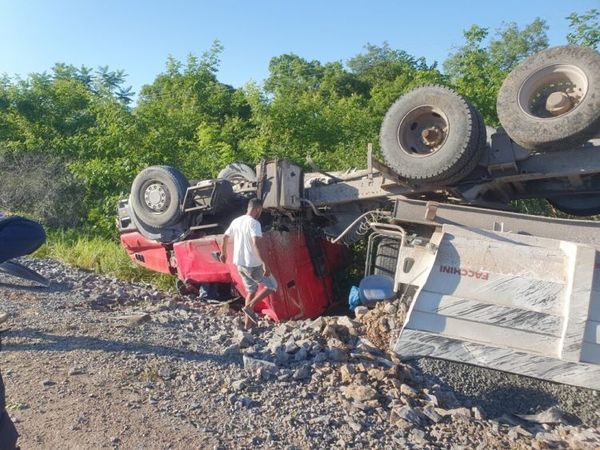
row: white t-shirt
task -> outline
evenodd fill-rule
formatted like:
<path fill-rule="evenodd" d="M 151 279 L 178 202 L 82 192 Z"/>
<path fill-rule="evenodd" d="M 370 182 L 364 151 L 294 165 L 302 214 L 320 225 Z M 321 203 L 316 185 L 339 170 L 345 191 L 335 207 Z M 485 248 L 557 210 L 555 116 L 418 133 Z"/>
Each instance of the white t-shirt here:
<path fill-rule="evenodd" d="M 248 215 L 243 215 L 233 220 L 228 228 L 224 233 L 233 239 L 233 264 L 249 267 L 261 266 L 263 262 L 257 253 L 253 241 L 253 237 L 262 237 L 262 234 L 260 222 Z"/>

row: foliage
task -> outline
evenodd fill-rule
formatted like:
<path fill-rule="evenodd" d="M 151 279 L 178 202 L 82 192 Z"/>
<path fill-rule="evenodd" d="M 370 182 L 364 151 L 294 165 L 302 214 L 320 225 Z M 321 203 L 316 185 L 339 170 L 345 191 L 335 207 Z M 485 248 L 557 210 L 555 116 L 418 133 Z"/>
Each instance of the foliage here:
<path fill-rule="evenodd" d="M 64 165 L 61 159 L 38 152 L 28 152 L 20 153 L 4 151 L 0 153 L 0 178 L 2 185 L 0 192 L 0 210 L 8 210 L 26 214 L 39 218 L 52 227 L 74 227 L 79 225 L 82 194 L 82 186 Z"/>
<path fill-rule="evenodd" d="M 450 56 L 444 63 L 445 70 L 450 78 L 452 86 L 461 94 L 468 98 L 479 109 L 483 116 L 486 124 L 494 126 L 499 125 L 496 113 L 496 98 L 502 82 L 509 72 L 524 58 L 539 51 L 548 46 L 548 39 L 546 34 L 547 26 L 543 20 L 536 18 L 533 22 L 520 30 L 515 23 L 505 24 L 504 28 L 497 31 L 495 37 L 488 40 L 489 30 L 475 25 L 464 32 L 466 43 Z"/>
<path fill-rule="evenodd" d="M 578 14 L 574 12 L 567 17 L 569 21 L 569 26 L 572 30 L 566 37 L 569 44 L 587 46 L 597 49 L 600 43 L 600 11 L 596 9 L 592 9 L 582 14 Z"/>
<path fill-rule="evenodd" d="M 364 166 L 367 143 L 372 142 L 377 152 L 379 127 L 386 110 L 399 96 L 420 85 L 439 84 L 453 87 L 481 110 L 487 125 L 498 125 L 495 106 L 497 92 L 506 74 L 524 58 L 548 45 L 546 22 L 539 18 L 522 27 L 508 23 L 491 35 L 487 28 L 474 26 L 464 32 L 465 40 L 443 64 L 444 70 L 385 42 L 381 45 L 367 44 L 363 52 L 345 61 L 323 63 L 289 53 L 272 58 L 264 85 L 250 83 L 239 90 L 217 80 L 222 46 L 217 40 L 201 57 L 191 55 L 183 62 L 169 56 L 162 72 L 148 85 L 142 87 L 135 105 L 123 71 L 102 66 L 95 69 L 58 63 L 47 72 L 31 74 L 25 78 L 0 76 L 0 146 L 2 158 L 0 172 L 3 190 L 0 197 L 0 208 L 24 211 L 55 227 L 83 227 L 86 232 L 107 238 L 115 237 L 114 219 L 116 200 L 128 195 L 132 179 L 141 169 L 150 165 L 165 164 L 176 166 L 192 180 L 215 176 L 227 163 L 238 161 L 253 165 L 264 157 L 285 156 L 303 165 L 308 154 L 323 168 L 329 170 Z M 594 9 L 583 14 L 571 13 L 569 42 L 593 46 L 598 45 L 598 11 Z"/>

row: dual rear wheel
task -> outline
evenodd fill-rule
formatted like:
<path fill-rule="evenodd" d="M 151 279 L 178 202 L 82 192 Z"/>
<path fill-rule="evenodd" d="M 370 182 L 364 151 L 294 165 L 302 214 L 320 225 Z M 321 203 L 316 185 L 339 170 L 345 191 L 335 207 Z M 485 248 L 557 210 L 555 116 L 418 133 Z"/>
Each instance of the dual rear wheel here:
<path fill-rule="evenodd" d="M 497 100 L 497 110 L 499 119 L 506 132 L 515 143 L 532 152 L 563 150 L 579 146 L 600 132 L 600 54 L 591 48 L 572 46 L 564 46 L 544 50 L 527 58 L 508 75 L 501 88 Z M 387 164 L 409 183 L 442 187 L 454 185 L 471 173 L 480 161 L 486 146 L 486 128 L 480 113 L 464 98 L 447 88 L 439 86 L 424 86 L 401 96 L 387 111 L 380 130 L 380 146 Z M 600 197 L 593 194 L 567 194 L 547 199 L 553 206 L 562 211 L 574 215 L 600 214 Z"/>

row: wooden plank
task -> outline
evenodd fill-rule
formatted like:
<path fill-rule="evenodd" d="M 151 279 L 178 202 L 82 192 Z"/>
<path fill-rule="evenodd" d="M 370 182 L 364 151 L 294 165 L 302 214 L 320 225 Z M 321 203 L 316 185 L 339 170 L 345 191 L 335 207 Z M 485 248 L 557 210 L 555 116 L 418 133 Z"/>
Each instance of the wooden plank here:
<path fill-rule="evenodd" d="M 464 341 L 471 341 L 490 345 L 496 347 L 511 348 L 556 358 L 559 354 L 559 348 L 560 338 L 520 330 L 512 329 L 454 318 L 431 314 L 413 310 L 410 314 L 408 321 L 405 326 L 405 330 L 409 329 L 437 333 L 443 336 Z"/>
<path fill-rule="evenodd" d="M 477 301 L 426 291 L 422 291 L 415 304 L 414 309 L 421 312 L 438 314 L 444 316 L 458 318 L 465 320 L 504 327 L 510 329 L 529 331 L 533 330 L 537 333 L 555 337 L 561 337 L 563 330 L 563 319 L 559 316 L 516 308 L 511 305 L 512 299 L 507 297 L 505 302 L 505 306 L 486 302 L 484 297 Z"/>
<path fill-rule="evenodd" d="M 562 361 L 558 359 L 516 351 L 512 349 L 494 347 L 476 343 L 457 340 L 422 331 L 410 330 L 404 330 L 394 346 L 394 351 L 404 359 L 423 356 L 427 356 L 461 362 L 542 379 L 562 383 L 594 389 L 600 389 L 600 365 Z"/>
<path fill-rule="evenodd" d="M 582 348 L 591 299 L 596 252 L 595 248 L 569 242 L 563 242 L 561 246 L 568 257 L 568 266 L 569 282 L 566 291 L 566 301 L 567 311 L 564 331 L 562 339 L 561 359 L 571 361 L 579 361 L 582 355 Z"/>

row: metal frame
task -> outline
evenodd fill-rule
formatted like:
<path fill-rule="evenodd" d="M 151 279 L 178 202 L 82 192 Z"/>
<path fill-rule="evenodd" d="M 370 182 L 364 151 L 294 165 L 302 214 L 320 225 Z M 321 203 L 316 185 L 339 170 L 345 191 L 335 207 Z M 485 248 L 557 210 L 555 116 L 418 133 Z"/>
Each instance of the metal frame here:
<path fill-rule="evenodd" d="M 410 197 L 427 196 L 436 193 L 447 198 L 453 198 L 468 204 L 493 204 L 507 206 L 511 200 L 527 198 L 542 198 L 565 193 L 600 192 L 600 138 L 592 139 L 582 146 L 549 153 L 531 153 L 512 142 L 501 129 L 494 133 L 478 168 L 466 178 L 454 186 L 442 186 L 426 184 L 410 184 L 405 181 L 391 168 L 374 158 L 372 154 L 372 147 L 368 146 L 368 170 L 354 171 L 346 178 L 337 173 L 332 174 L 340 181 L 325 185 L 314 186 L 305 190 L 306 197 L 317 207 L 325 207 L 369 199 L 390 198 L 397 196 L 406 196 Z"/>
<path fill-rule="evenodd" d="M 564 240 L 600 247 L 600 222 L 589 220 L 580 220 L 553 218 L 541 216 L 535 216 L 507 211 L 490 210 L 471 206 L 449 204 L 427 201 L 408 199 L 396 199 L 393 217 L 397 222 L 435 226 L 450 225 L 457 225 L 481 229 L 483 231 L 502 231 L 548 238 Z"/>

